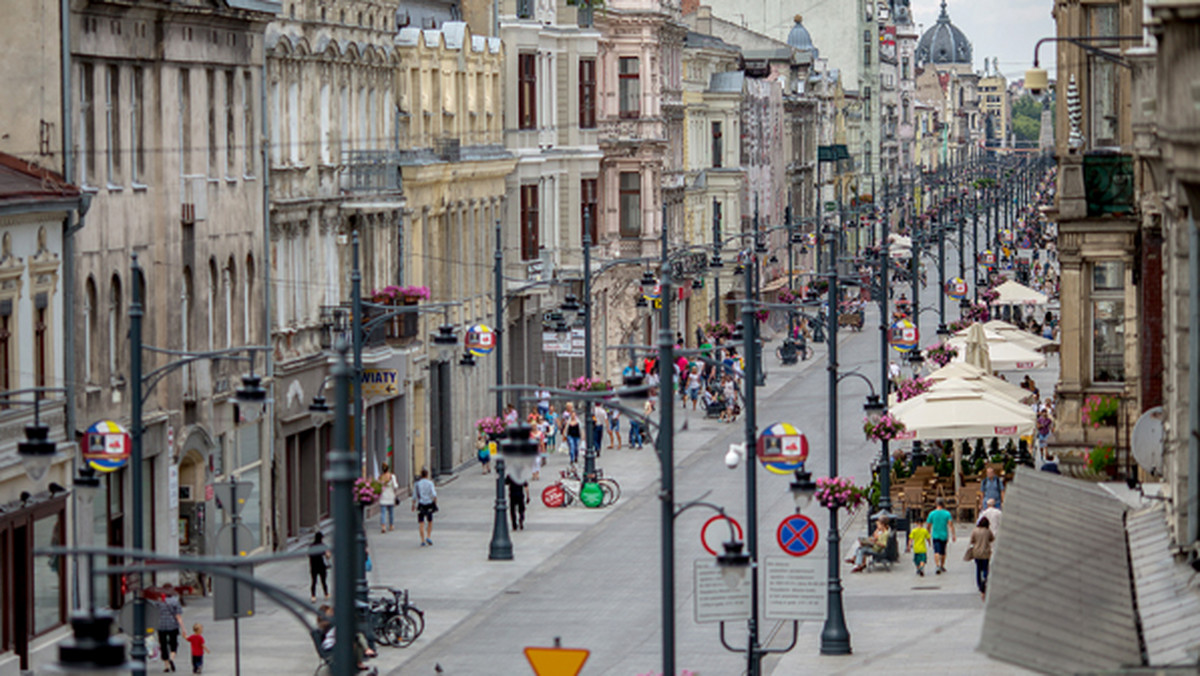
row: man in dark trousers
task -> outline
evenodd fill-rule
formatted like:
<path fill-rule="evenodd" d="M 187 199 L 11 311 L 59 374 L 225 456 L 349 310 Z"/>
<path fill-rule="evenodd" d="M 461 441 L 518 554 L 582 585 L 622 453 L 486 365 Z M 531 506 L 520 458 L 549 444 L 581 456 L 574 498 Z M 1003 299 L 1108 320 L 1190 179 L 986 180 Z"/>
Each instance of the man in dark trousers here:
<path fill-rule="evenodd" d="M 519 483 L 513 480 L 512 475 L 506 475 L 505 480 L 508 490 L 508 498 L 511 526 L 512 530 L 523 530 L 526 510 L 526 504 L 530 501 L 528 483 Z"/>

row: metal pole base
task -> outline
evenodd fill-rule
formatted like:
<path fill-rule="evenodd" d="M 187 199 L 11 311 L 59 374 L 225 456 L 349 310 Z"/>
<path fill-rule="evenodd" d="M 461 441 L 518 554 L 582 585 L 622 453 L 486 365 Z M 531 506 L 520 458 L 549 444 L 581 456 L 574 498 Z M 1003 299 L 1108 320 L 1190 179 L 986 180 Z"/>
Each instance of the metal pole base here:
<path fill-rule="evenodd" d="M 504 561 L 513 560 L 513 548 L 509 533 L 507 521 L 507 503 L 505 495 L 505 471 L 503 458 L 497 458 L 496 465 L 496 496 L 493 532 L 490 544 L 488 558 L 493 561 L 500 560 Z"/>

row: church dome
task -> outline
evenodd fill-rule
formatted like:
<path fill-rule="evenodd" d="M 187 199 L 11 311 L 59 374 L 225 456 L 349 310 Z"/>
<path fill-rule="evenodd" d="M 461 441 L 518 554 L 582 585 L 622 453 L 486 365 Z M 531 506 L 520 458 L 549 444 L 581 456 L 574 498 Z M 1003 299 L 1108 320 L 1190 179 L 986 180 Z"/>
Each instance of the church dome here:
<path fill-rule="evenodd" d="M 972 64 L 972 45 L 963 32 L 950 21 L 944 0 L 941 4 L 941 12 L 935 24 L 922 35 L 916 49 L 915 58 L 918 65 L 929 63 L 940 64 Z"/>
<path fill-rule="evenodd" d="M 818 58 L 819 54 L 817 49 L 814 44 L 808 31 L 802 24 L 802 16 L 798 14 L 794 18 L 794 24 L 789 33 L 787 39 L 787 44 L 794 49 L 811 51 L 814 59 Z"/>

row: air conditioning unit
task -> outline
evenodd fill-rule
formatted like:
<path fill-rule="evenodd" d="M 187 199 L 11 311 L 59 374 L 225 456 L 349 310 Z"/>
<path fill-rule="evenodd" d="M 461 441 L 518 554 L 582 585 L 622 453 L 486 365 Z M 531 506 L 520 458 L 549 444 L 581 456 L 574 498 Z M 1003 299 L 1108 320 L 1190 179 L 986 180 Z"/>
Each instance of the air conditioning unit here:
<path fill-rule="evenodd" d="M 192 223 L 207 220 L 207 177 L 190 175 L 183 177 L 182 188 L 181 220 L 185 223 Z"/>

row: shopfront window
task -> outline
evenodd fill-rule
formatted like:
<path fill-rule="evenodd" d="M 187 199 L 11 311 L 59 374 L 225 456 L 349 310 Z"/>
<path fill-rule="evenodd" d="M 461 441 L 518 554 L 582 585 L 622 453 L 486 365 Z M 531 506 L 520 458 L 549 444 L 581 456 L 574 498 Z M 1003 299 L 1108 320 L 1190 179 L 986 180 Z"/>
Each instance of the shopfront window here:
<path fill-rule="evenodd" d="M 1092 289 L 1092 382 L 1097 383 L 1118 383 L 1124 381 L 1124 267 L 1121 261 L 1104 261 L 1093 264 Z"/>
<path fill-rule="evenodd" d="M 65 561 L 61 556 L 50 557 L 35 556 L 33 569 L 34 635 L 41 634 L 63 623 L 63 589 Z M 56 513 L 36 520 L 33 527 L 34 550 L 63 545 L 61 513 Z"/>
<path fill-rule="evenodd" d="M 240 515 L 242 523 L 247 527 L 254 536 L 253 546 L 247 549 L 253 549 L 258 547 L 261 541 L 262 518 L 260 485 L 261 481 L 261 465 L 241 471 L 235 479 L 240 482 L 250 483 L 252 488 L 241 509 Z"/>

